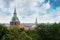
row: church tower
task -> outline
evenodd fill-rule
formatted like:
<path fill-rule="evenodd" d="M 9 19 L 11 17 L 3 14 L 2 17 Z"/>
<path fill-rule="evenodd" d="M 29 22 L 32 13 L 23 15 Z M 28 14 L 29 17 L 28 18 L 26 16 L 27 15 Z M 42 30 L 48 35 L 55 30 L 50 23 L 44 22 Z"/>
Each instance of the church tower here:
<path fill-rule="evenodd" d="M 37 19 L 36 17 L 35 23 L 35 27 L 37 27 L 38 24 Z"/>
<path fill-rule="evenodd" d="M 36 17 L 35 25 L 39 24 L 37 23 L 37 19 Z"/>
<path fill-rule="evenodd" d="M 17 16 L 16 9 L 15 7 L 14 10 L 14 11 L 12 19 L 10 23 L 10 26 L 16 26 L 20 25 L 20 22 Z"/>

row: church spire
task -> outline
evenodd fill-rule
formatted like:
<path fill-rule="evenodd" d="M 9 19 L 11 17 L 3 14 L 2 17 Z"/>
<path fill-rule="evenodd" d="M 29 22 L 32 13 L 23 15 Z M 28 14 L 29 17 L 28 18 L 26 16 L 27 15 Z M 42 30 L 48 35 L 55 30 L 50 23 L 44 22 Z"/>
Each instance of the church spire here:
<path fill-rule="evenodd" d="M 19 26 L 20 24 L 20 22 L 17 16 L 16 9 L 16 7 L 14 7 L 14 11 L 12 19 L 10 23 L 11 26 L 15 26 L 13 25 Z"/>
<path fill-rule="evenodd" d="M 14 7 L 14 14 L 16 14 L 16 7 Z"/>
<path fill-rule="evenodd" d="M 17 16 L 16 9 L 16 7 L 14 7 L 14 16 Z"/>
<path fill-rule="evenodd" d="M 16 10 L 16 6 L 14 9 L 13 17 L 12 18 L 12 22 L 19 22 L 19 20 L 17 16 Z"/>
<path fill-rule="evenodd" d="M 35 25 L 37 25 L 37 19 L 36 17 Z"/>

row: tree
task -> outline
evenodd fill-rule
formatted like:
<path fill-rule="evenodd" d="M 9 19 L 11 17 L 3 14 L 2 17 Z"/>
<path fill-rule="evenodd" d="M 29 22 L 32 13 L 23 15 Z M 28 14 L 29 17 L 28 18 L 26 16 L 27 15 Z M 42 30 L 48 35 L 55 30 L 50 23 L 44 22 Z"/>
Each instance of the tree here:
<path fill-rule="evenodd" d="M 1 24 L 0 25 L 0 40 L 1 40 L 4 35 L 8 33 L 8 31 L 6 27 L 7 26 L 5 26 Z"/>
<path fill-rule="evenodd" d="M 10 27 L 9 30 L 9 34 L 4 35 L 2 39 L 3 40 L 31 40 L 31 38 L 26 34 L 24 29 L 21 29 L 17 27 Z"/>

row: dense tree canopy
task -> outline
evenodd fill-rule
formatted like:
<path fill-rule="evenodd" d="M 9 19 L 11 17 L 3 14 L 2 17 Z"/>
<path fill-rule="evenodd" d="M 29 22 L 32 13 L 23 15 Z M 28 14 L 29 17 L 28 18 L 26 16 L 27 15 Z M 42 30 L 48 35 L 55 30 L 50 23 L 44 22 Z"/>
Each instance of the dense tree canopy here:
<path fill-rule="evenodd" d="M 0 40 L 60 40 L 60 23 L 56 24 L 58 23 L 50 24 L 45 24 L 41 23 L 43 24 L 38 24 L 36 29 L 34 30 L 24 30 L 23 28 L 19 28 L 16 26 L 12 27 L 14 26 L 10 27 L 7 27 L 1 24 L 0 25 Z"/>

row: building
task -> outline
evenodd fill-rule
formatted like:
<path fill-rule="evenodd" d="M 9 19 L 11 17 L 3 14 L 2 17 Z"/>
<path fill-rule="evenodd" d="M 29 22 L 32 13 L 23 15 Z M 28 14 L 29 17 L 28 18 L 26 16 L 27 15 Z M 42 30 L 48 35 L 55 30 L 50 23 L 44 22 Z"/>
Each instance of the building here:
<path fill-rule="evenodd" d="M 35 23 L 31 25 L 23 27 L 26 29 L 24 30 L 33 30 L 37 27 L 38 21 L 37 23 L 37 19 L 36 17 Z"/>
<path fill-rule="evenodd" d="M 17 16 L 16 9 L 15 7 L 14 10 L 14 11 L 12 19 L 10 22 L 10 26 L 18 26 L 22 28 L 23 25 L 21 24 Z"/>
<path fill-rule="evenodd" d="M 29 23 L 29 26 L 24 25 L 21 23 L 20 22 L 17 16 L 16 9 L 15 7 L 14 10 L 14 11 L 12 19 L 10 22 L 10 26 L 17 26 L 21 28 L 23 28 L 27 30 L 30 30 L 28 29 L 32 30 L 36 28 L 37 26 L 37 17 L 35 23 L 31 25 Z"/>

